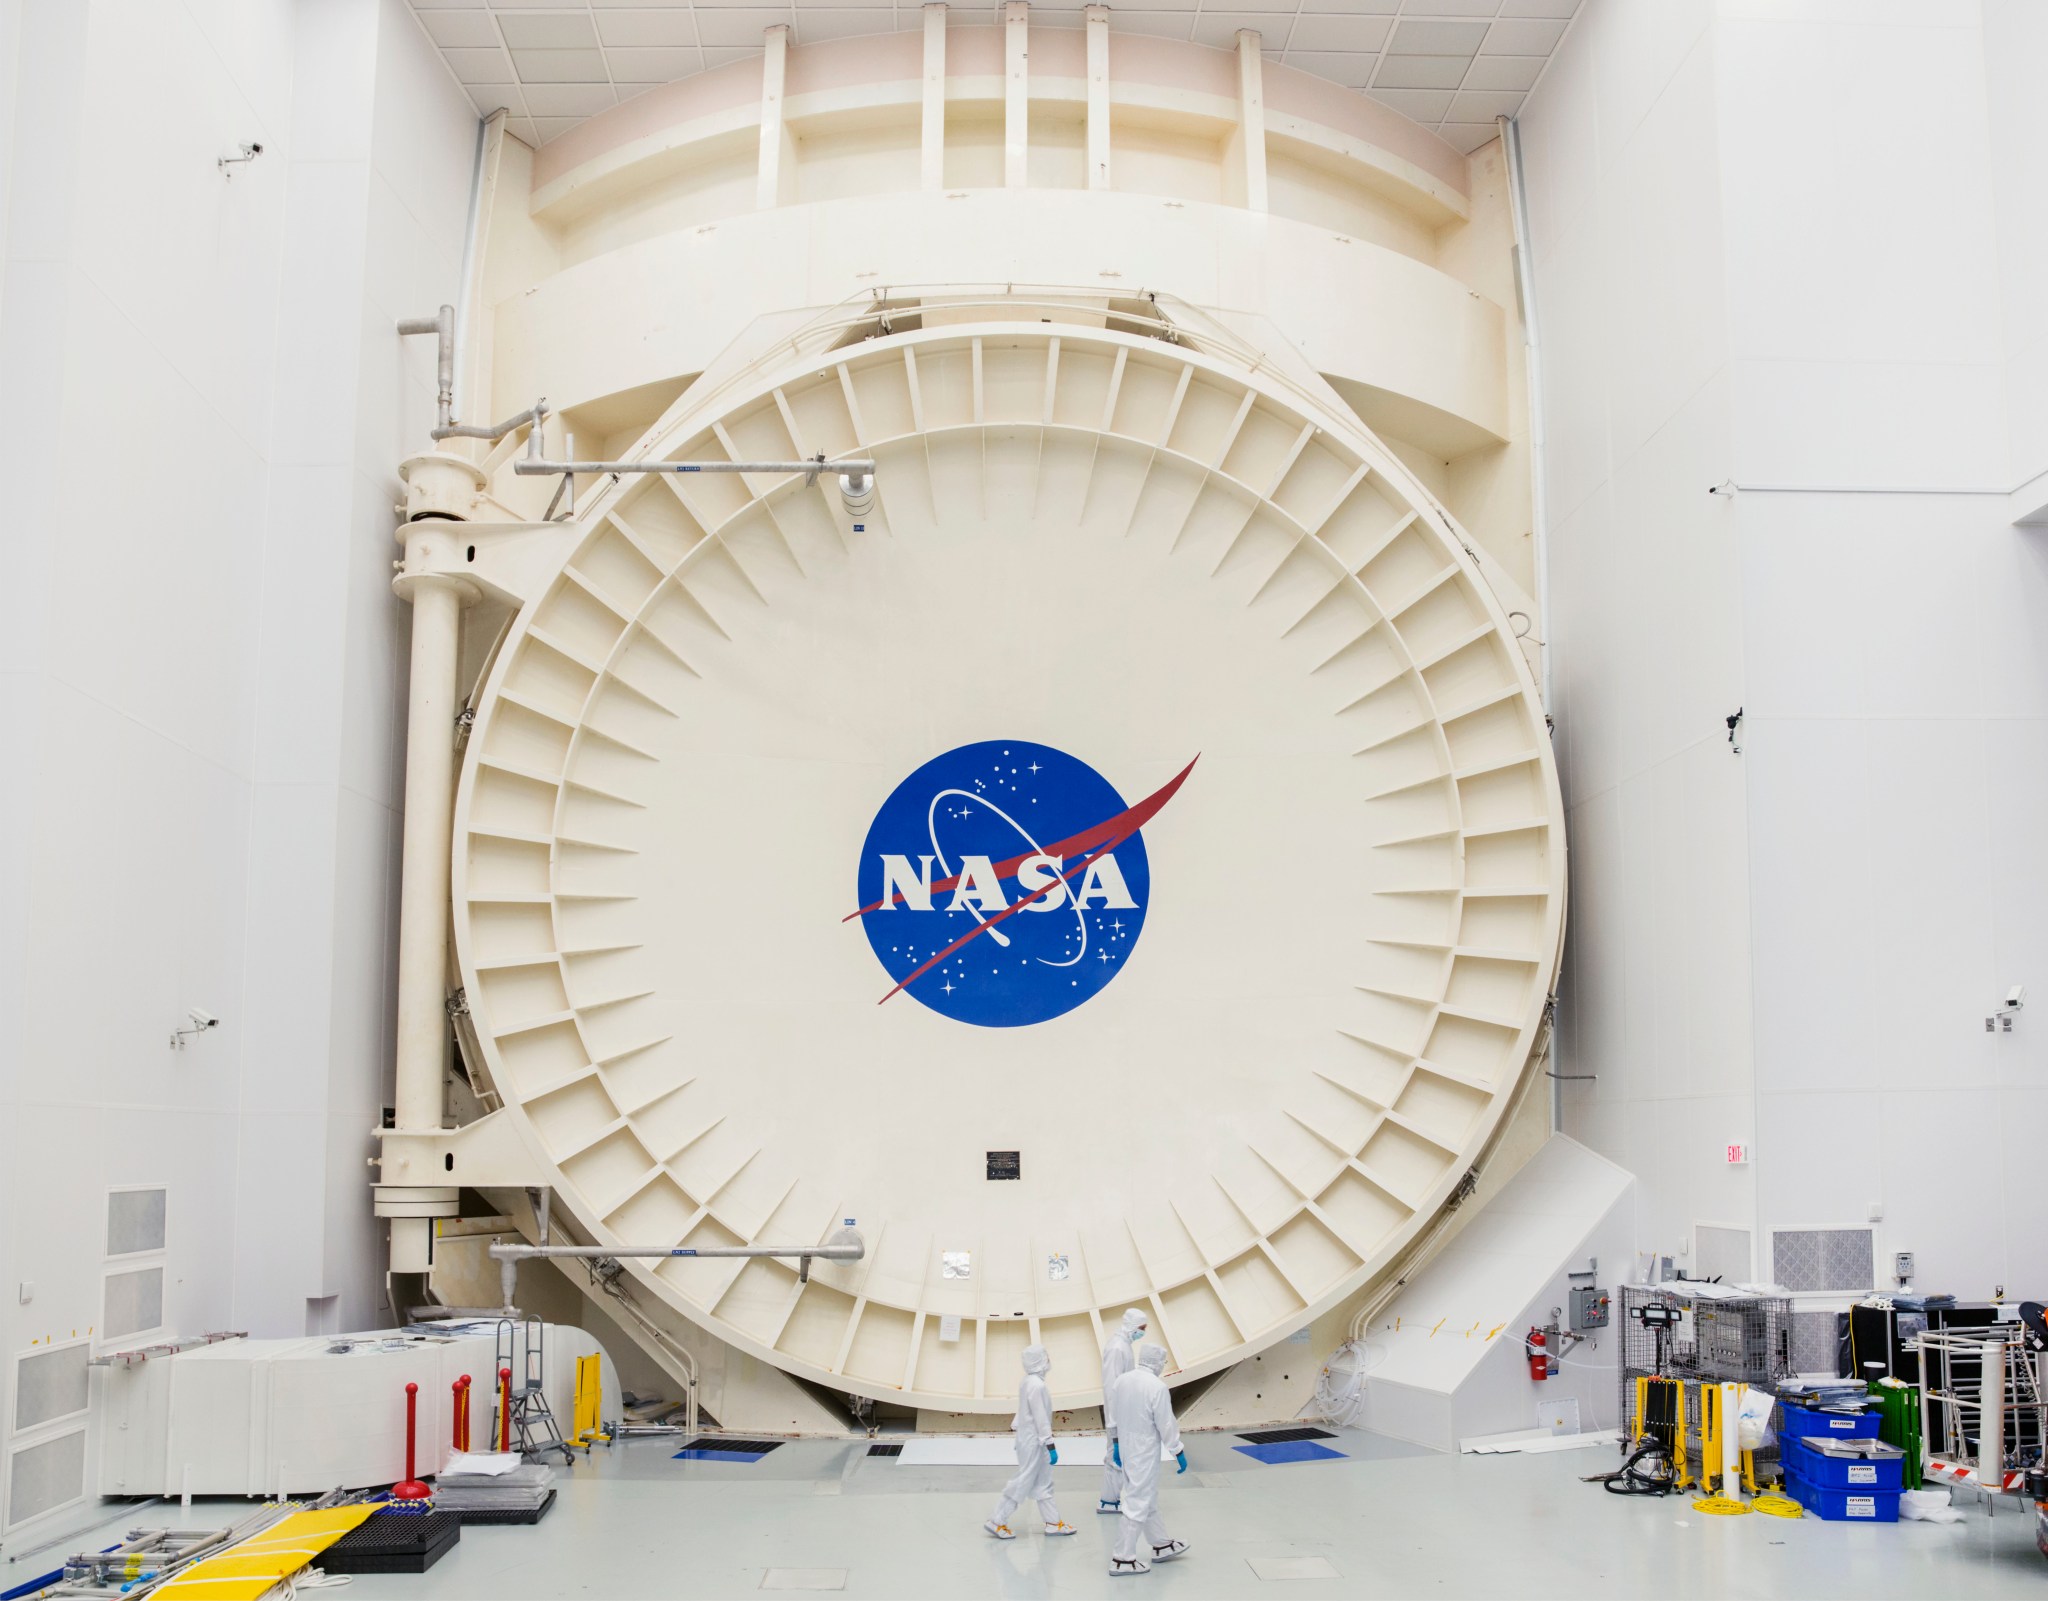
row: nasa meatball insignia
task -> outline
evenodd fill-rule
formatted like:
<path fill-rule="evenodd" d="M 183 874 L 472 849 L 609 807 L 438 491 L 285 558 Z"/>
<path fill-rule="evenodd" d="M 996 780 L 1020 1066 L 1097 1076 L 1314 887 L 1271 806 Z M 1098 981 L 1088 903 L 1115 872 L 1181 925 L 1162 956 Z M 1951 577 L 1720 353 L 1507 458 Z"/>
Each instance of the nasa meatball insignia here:
<path fill-rule="evenodd" d="M 1041 1023 L 1075 1009 L 1105 988 L 1123 968 L 1142 930 L 1150 897 L 1150 869 L 1141 830 L 1176 793 L 1196 761 L 1134 806 L 1088 764 L 1051 746 L 999 740 L 960 746 L 920 766 L 892 791 L 870 825 L 858 868 L 858 912 L 872 949 L 895 985 L 882 999 L 905 993 L 945 1017 L 986 1028 Z"/>

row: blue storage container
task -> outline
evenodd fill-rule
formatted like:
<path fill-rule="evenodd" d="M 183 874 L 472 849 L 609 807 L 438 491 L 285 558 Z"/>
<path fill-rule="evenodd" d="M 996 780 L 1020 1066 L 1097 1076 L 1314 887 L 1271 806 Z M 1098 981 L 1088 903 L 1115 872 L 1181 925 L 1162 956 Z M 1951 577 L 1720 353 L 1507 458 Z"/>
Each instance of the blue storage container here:
<path fill-rule="evenodd" d="M 1839 1438 L 1874 1438 L 1878 1436 L 1881 1422 L 1881 1413 L 1873 1410 L 1857 1414 L 1840 1414 L 1812 1410 L 1787 1402 L 1781 1404 L 1783 1423 L 1779 1431 L 1781 1437 L 1796 1438 L 1811 1435 L 1829 1435 Z"/>
<path fill-rule="evenodd" d="M 1826 1521 L 1849 1521 L 1887 1523 L 1897 1523 L 1901 1491 L 1879 1491 L 1862 1488 L 1841 1490 L 1818 1487 L 1788 1468 L 1785 1481 L 1787 1492 L 1809 1512 Z M 1807 1460 L 1811 1454 L 1801 1452 L 1801 1460 Z"/>
<path fill-rule="evenodd" d="M 1817 1489 L 1856 1492 L 1899 1492 L 1903 1487 L 1903 1455 L 1877 1459 L 1833 1457 L 1810 1447 L 1800 1437 L 1785 1442 L 1782 1461 L 1787 1473 L 1794 1473 Z"/>

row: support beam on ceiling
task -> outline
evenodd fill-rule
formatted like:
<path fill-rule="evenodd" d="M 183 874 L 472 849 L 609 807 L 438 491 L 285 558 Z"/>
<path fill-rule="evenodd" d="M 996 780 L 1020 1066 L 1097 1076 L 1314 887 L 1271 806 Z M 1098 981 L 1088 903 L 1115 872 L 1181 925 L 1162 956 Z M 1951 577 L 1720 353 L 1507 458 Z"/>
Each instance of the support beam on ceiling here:
<path fill-rule="evenodd" d="M 1028 176 L 1028 32 L 1029 5 L 1026 0 L 1006 0 L 1004 7 L 1005 59 L 1005 187 L 1025 188 Z"/>
<path fill-rule="evenodd" d="M 946 41 L 947 5 L 934 3 L 923 6 L 923 77 L 921 185 L 926 191 L 944 188 L 944 147 L 946 96 Z"/>
<path fill-rule="evenodd" d="M 1268 208 L 1268 196 L 1262 74 L 1261 34 L 1248 29 L 1237 31 L 1239 102 L 1239 124 L 1235 139 L 1235 181 L 1243 186 L 1237 200 L 1248 210 L 1264 213 Z"/>
<path fill-rule="evenodd" d="M 768 210 L 793 198 L 795 161 L 792 137 L 784 121 L 786 58 L 791 29 L 787 24 L 765 28 L 757 199 L 757 209 Z"/>
<path fill-rule="evenodd" d="M 1103 5 L 1089 5 L 1085 10 L 1087 57 L 1087 117 L 1088 187 L 1092 190 L 1108 190 L 1110 186 L 1109 41 L 1110 9 Z"/>

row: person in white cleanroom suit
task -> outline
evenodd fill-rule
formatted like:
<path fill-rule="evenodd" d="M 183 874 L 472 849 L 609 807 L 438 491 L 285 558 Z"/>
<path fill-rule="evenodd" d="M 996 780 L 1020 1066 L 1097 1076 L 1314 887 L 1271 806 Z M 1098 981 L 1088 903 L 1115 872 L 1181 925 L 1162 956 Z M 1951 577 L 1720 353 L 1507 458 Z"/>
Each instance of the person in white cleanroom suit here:
<path fill-rule="evenodd" d="M 1120 1458 L 1125 1480 L 1114 1554 L 1109 1568 L 1113 1576 L 1149 1573 L 1151 1562 L 1175 1559 L 1188 1551 L 1188 1543 L 1169 1536 L 1157 1510 L 1161 1447 L 1174 1455 L 1178 1474 L 1187 1471 L 1187 1461 L 1172 1409 L 1170 1393 L 1162 1378 L 1167 1353 L 1162 1347 L 1147 1344 L 1137 1352 L 1137 1368 L 1117 1379 L 1112 1404 L 1119 1425 L 1111 1455 Z"/>
<path fill-rule="evenodd" d="M 1117 1426 L 1111 1410 L 1110 1395 L 1116 1380 L 1132 1370 L 1134 1345 L 1147 1330 L 1146 1314 L 1135 1308 L 1124 1312 L 1119 1330 L 1112 1333 L 1105 1343 L 1102 1356 L 1103 1412 L 1107 1438 L 1113 1442 L 1117 1436 Z M 1114 1461 L 1114 1453 L 1105 1451 L 1103 1480 L 1098 1502 L 1098 1514 L 1113 1514 L 1118 1511 L 1123 1492 L 1124 1474 Z"/>
<path fill-rule="evenodd" d="M 1061 1520 L 1054 1497 L 1051 1467 L 1058 1461 L 1052 1432 L 1050 1396 L 1044 1375 L 1049 1371 L 1050 1359 L 1044 1347 L 1031 1344 L 1021 1354 L 1024 1373 L 1013 1423 L 1018 1473 L 1005 1487 L 993 1516 L 983 1526 L 995 1538 L 1005 1540 L 1015 1538 L 1009 1521 L 1021 1503 L 1030 1498 L 1038 1502 L 1046 1536 L 1074 1535 L 1075 1527 Z"/>

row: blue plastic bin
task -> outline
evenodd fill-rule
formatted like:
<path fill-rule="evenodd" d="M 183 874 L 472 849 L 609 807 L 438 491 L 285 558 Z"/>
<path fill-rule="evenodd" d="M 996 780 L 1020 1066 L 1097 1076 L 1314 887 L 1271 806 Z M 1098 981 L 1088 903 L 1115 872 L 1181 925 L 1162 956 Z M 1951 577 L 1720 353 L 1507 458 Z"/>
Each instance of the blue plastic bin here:
<path fill-rule="evenodd" d="M 1786 1438 L 1797 1438 L 1812 1435 L 1828 1435 L 1839 1438 L 1876 1438 L 1880 1432 L 1881 1414 L 1874 1410 L 1856 1414 L 1840 1414 L 1815 1411 L 1786 1402 L 1781 1404 L 1783 1419 L 1780 1435 Z"/>
<path fill-rule="evenodd" d="M 1794 1473 L 1816 1489 L 1826 1491 L 1838 1490 L 1852 1493 L 1897 1492 L 1903 1488 L 1903 1456 L 1875 1460 L 1832 1457 L 1807 1446 L 1802 1439 L 1796 1438 L 1785 1443 L 1782 1461 L 1787 1473 Z"/>
<path fill-rule="evenodd" d="M 1876 1491 L 1865 1488 L 1838 1490 L 1820 1488 L 1788 1469 L 1785 1481 L 1787 1491 L 1803 1508 L 1825 1521 L 1845 1521 L 1893 1523 L 1898 1522 L 1899 1491 Z M 1801 1452 L 1801 1460 L 1810 1454 Z"/>

